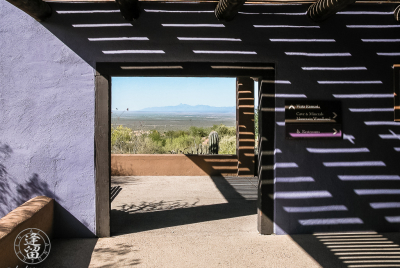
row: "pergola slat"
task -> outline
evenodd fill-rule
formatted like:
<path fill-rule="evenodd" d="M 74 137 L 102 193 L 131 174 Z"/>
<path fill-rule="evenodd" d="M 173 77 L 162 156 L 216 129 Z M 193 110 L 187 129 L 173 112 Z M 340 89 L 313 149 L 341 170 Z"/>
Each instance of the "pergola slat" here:
<path fill-rule="evenodd" d="M 41 0 L 7 0 L 10 3 L 18 8 L 22 10 L 38 21 L 43 21 L 49 17 L 51 16 L 52 11 L 50 5 L 45 2 Z"/>
<path fill-rule="evenodd" d="M 356 2 L 355 0 L 319 0 L 319 1 L 315 3 L 310 6 L 307 12 L 307 15 L 314 21 L 319 22 L 324 20 L 335 14 L 349 5 L 352 4 Z"/>

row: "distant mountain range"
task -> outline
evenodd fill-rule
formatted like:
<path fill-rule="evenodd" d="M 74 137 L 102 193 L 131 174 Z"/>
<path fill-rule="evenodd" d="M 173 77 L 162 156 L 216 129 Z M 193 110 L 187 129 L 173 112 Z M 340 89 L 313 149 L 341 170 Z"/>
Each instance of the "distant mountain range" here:
<path fill-rule="evenodd" d="M 180 104 L 175 106 L 153 107 L 145 108 L 139 111 L 163 112 L 187 112 L 208 113 L 235 113 L 236 109 L 236 107 L 235 106 L 229 107 L 217 107 L 205 105 L 199 105 L 193 106 L 185 104 Z"/>

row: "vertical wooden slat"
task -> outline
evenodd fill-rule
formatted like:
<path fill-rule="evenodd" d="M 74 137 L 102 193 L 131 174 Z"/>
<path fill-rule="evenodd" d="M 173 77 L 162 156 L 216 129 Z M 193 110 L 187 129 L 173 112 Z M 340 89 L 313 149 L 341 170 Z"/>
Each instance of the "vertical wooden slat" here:
<path fill-rule="evenodd" d="M 275 84 L 269 83 L 262 83 L 262 80 L 275 80 L 274 73 L 272 72 L 270 77 L 264 77 L 259 79 L 259 87 L 258 91 L 259 95 L 258 116 L 259 127 L 258 148 L 258 174 L 259 178 L 258 189 L 258 222 L 257 220 L 258 231 L 262 234 L 273 234 L 274 212 L 274 182 L 275 172 L 274 168 L 275 162 L 275 112 L 270 112 L 275 110 L 275 98 L 273 97 L 275 94 Z"/>
<path fill-rule="evenodd" d="M 254 176 L 254 142 L 255 144 L 254 133 L 254 81 L 249 77 L 237 77 L 236 97 L 237 101 L 237 146 L 238 168 L 238 176 Z"/>
<path fill-rule="evenodd" d="M 111 105 L 111 78 L 103 76 L 97 73 L 95 79 L 96 86 L 95 93 L 95 166 L 96 208 L 96 235 L 99 237 L 110 237 L 110 177 L 111 171 L 110 167 L 111 159 L 111 147 L 110 143 L 111 125 L 110 117 Z"/>

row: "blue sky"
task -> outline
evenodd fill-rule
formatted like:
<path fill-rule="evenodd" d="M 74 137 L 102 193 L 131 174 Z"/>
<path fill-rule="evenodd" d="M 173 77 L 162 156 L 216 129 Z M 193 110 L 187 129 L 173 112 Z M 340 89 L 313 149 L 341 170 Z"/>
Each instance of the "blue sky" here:
<path fill-rule="evenodd" d="M 132 111 L 150 107 L 173 106 L 181 104 L 196 105 L 206 105 L 220 107 L 236 106 L 236 100 L 235 94 L 236 84 L 236 78 L 195 78 L 191 77 L 187 78 L 165 77 L 112 77 L 112 110 L 125 110 L 128 108 Z"/>

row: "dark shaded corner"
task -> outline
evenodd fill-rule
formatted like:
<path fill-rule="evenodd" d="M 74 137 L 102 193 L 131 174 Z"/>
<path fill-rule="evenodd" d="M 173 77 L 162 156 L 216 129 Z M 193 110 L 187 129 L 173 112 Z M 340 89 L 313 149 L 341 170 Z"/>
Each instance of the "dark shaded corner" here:
<path fill-rule="evenodd" d="M 98 238 L 77 238 L 73 239 L 53 239 L 51 242 L 51 248 L 50 253 L 46 260 L 38 267 L 43 268 L 51 268 L 55 267 L 60 268 L 68 268 L 72 267 L 77 268 L 85 268 L 89 267 L 89 266 L 94 249 L 97 242 Z"/>
<path fill-rule="evenodd" d="M 84 221 L 82 223 L 77 219 L 68 211 L 64 208 L 57 202 L 55 202 L 54 211 L 54 239 L 61 238 L 93 238 L 96 236 L 85 226 L 90 225 Z"/>

